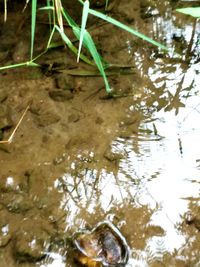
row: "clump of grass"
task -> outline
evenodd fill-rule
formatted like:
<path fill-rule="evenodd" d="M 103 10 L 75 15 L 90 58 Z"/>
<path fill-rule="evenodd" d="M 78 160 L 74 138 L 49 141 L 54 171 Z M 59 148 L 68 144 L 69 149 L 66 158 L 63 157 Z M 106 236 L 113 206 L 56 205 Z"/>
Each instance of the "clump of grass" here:
<path fill-rule="evenodd" d="M 53 35 L 57 31 L 60 35 L 63 40 L 72 52 L 76 54 L 77 58 L 77 61 L 82 60 L 88 64 L 92 65 L 96 65 L 104 80 L 106 91 L 108 94 L 112 94 L 112 90 L 110 87 L 105 71 L 105 69 L 110 65 L 104 61 L 98 52 L 95 43 L 86 28 L 87 20 L 89 15 L 93 15 L 114 25 L 154 45 L 166 51 L 168 50 L 167 47 L 139 32 L 116 20 L 104 14 L 94 10 L 90 8 L 89 0 L 81 1 L 83 0 L 77 0 L 82 6 L 82 21 L 80 26 L 78 25 L 63 7 L 61 0 L 46 0 L 46 6 L 39 9 L 48 12 L 50 28 L 50 33 L 49 38 L 46 49 L 43 53 L 33 58 L 34 48 L 34 44 L 36 23 L 37 13 L 38 8 L 37 5 L 37 0 L 32 0 L 31 3 L 32 7 L 31 24 L 31 36 L 30 55 L 30 59 L 29 61 L 2 67 L 0 67 L 0 70 L 11 68 L 26 66 L 37 67 L 41 66 L 35 62 L 39 57 L 51 48 Z M 79 41 L 79 48 L 77 49 L 73 44 L 66 34 L 64 30 L 63 20 L 70 26 L 74 34 Z M 93 59 L 93 62 L 81 53 L 82 47 L 83 45 L 90 53 Z M 106 0 L 105 9 L 107 9 L 110 0 Z M 7 14 L 6 1 L 8 0 L 5 0 L 5 14 Z M 28 4 L 29 0 L 25 3 Z M 53 27 L 51 26 L 53 21 Z"/>

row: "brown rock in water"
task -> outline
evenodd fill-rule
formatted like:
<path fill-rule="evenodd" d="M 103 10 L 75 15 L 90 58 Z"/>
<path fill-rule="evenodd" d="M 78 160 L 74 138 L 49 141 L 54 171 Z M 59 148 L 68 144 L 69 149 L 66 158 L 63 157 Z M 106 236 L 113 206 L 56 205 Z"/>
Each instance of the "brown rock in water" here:
<path fill-rule="evenodd" d="M 15 255 L 16 259 L 20 261 L 30 261 L 32 262 L 40 260 L 45 256 L 44 252 L 45 246 L 45 241 L 42 237 L 34 235 L 30 233 L 25 232 L 23 233 L 21 232 L 17 234 L 14 245 Z"/>
<path fill-rule="evenodd" d="M 65 90 L 58 89 L 54 90 L 51 90 L 49 93 L 49 95 L 54 101 L 61 102 L 67 101 L 73 98 L 74 97 L 72 93 L 68 90 Z"/>
<path fill-rule="evenodd" d="M 5 194 L 1 194 L 0 199 L 0 204 L 2 204 L 9 212 L 14 213 L 19 213 L 23 214 L 29 210 L 33 208 L 33 204 L 31 200 L 28 198 L 26 194 L 8 193 L 3 193 Z"/>
<path fill-rule="evenodd" d="M 7 245 L 11 239 L 11 235 L 9 234 L 7 234 L 3 235 L 5 234 L 0 234 L 0 247 L 4 247 L 7 246 Z"/>
<path fill-rule="evenodd" d="M 9 224 L 4 222 L 2 223 L 1 221 L 0 226 L 0 248 L 3 247 L 4 247 L 8 244 L 11 239 L 11 234 L 9 232 Z M 1 219 L 2 221 L 2 218 Z"/>
<path fill-rule="evenodd" d="M 55 123 L 56 123 L 60 120 L 60 116 L 56 113 L 49 111 L 48 111 L 43 114 L 41 114 L 37 116 L 35 116 L 35 120 L 39 127 L 40 126 L 44 127 Z"/>
<path fill-rule="evenodd" d="M 22 222 L 20 229 L 15 233 L 15 237 L 13 239 L 13 249 L 14 255 L 17 260 L 17 261 L 24 262 L 35 262 L 40 260 L 44 258 L 50 246 L 51 240 L 51 235 L 55 234 L 54 230 L 50 223 L 49 223 L 45 220 L 39 217 L 34 217 L 36 218 L 28 218 Z"/>
<path fill-rule="evenodd" d="M 64 74 L 66 73 L 63 73 L 59 74 L 56 78 L 56 84 L 58 88 L 69 91 L 73 91 L 74 89 L 74 81 L 71 76 Z"/>
<path fill-rule="evenodd" d="M 92 231 L 87 231 L 80 233 L 76 233 L 74 242 L 76 247 L 78 251 L 77 258 L 76 260 L 84 266 L 90 267 L 111 266 L 125 266 L 128 260 L 129 249 L 125 239 L 116 227 L 111 223 L 106 221 L 98 224 Z"/>

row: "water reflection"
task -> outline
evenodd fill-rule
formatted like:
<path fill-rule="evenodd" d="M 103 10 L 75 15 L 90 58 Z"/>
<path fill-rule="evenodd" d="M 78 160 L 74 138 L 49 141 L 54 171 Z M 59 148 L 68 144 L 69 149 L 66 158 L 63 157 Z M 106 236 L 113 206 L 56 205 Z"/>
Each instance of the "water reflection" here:
<path fill-rule="evenodd" d="M 133 120 L 121 124 L 120 136 L 112 144 L 112 153 L 119 153 L 123 157 L 109 163 L 113 166 L 110 171 L 106 164 L 104 168 L 98 168 L 99 163 L 94 154 L 83 159 L 79 156 L 63 176 L 56 181 L 55 185 L 64 195 L 61 207 L 68 212 L 66 219 L 66 230 L 71 231 L 85 227 L 87 223 L 93 225 L 100 220 L 108 218 L 118 226 L 127 238 L 132 250 L 132 256 L 127 266 L 150 266 L 157 261 L 163 261 L 163 255 L 168 254 L 168 258 L 173 257 L 179 262 L 191 262 L 198 265 L 198 237 L 194 231 L 194 238 L 188 236 L 187 227 L 183 228 L 183 218 L 189 209 L 193 210 L 191 198 L 199 200 L 199 171 L 197 167 L 199 160 L 200 124 L 199 126 L 200 100 L 198 86 L 200 82 L 199 74 L 200 70 L 199 64 L 194 63 L 199 46 L 197 42 L 198 30 L 196 23 L 187 25 L 183 28 L 177 29 L 173 21 L 162 18 L 155 18 L 153 29 L 160 33 L 160 26 L 163 30 L 162 35 L 166 36 L 166 42 L 173 47 L 178 34 L 182 39 L 182 44 L 186 45 L 182 59 L 178 63 L 178 58 L 168 58 L 164 57 L 156 58 L 152 56 L 147 66 L 143 61 L 144 53 L 143 48 L 135 53 L 135 60 L 144 82 L 144 90 L 137 98 L 133 98 L 133 102 L 128 111 L 128 117 Z M 189 249 L 188 241 L 194 246 L 193 253 Z M 190 224 L 197 225 L 192 221 L 184 220 Z M 129 131 L 124 136 L 124 129 Z M 181 227 L 185 230 L 185 234 L 183 234 Z M 196 201 L 194 206 L 200 204 Z M 168 266 L 172 263 L 169 259 Z M 137 119 L 133 119 L 135 115 Z"/>
<path fill-rule="evenodd" d="M 80 156 L 73 163 L 67 173 L 65 173 L 61 179 L 57 180 L 55 185 L 63 192 L 66 192 L 62 202 L 62 206 L 68 213 L 66 220 L 66 230 L 73 230 L 79 227 L 85 228 L 86 221 L 93 225 L 98 221 L 106 217 L 115 222 L 128 238 L 132 248 L 132 258 L 128 266 L 133 266 L 137 263 L 139 266 L 143 266 L 153 259 L 161 259 L 165 252 L 172 253 L 175 249 L 180 250 L 187 242 L 187 236 L 183 235 L 178 226 L 182 221 L 182 215 L 188 212 L 188 200 L 191 196 L 194 198 L 199 198 L 199 185 L 193 182 L 199 180 L 199 170 L 196 165 L 199 159 L 199 148 L 196 144 L 200 142 L 200 126 L 196 123 L 199 117 L 200 107 L 198 97 L 191 97 L 187 99 L 187 107 L 180 109 L 176 116 L 171 112 L 165 112 L 162 110 L 152 114 L 156 117 L 152 122 L 140 124 L 141 129 L 150 128 L 154 122 L 158 133 L 163 138 L 155 139 L 154 131 L 143 131 L 143 137 L 139 139 L 133 134 L 127 139 L 119 138 L 114 141 L 112 145 L 112 151 L 124 156 L 118 160 L 116 171 L 112 172 L 105 168 L 98 171 L 98 161 L 95 162 L 94 158 L 84 156 L 80 165 Z M 154 227 L 149 237 L 147 228 L 152 225 Z M 134 148 L 137 143 L 137 152 Z"/>

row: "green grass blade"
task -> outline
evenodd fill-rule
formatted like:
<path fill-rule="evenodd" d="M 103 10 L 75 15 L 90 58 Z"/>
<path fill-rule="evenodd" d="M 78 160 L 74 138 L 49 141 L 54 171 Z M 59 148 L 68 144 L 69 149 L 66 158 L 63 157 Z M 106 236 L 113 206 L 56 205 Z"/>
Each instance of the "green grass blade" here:
<path fill-rule="evenodd" d="M 56 12 L 55 12 L 56 14 L 58 23 L 60 28 L 63 33 L 64 31 L 63 23 L 62 14 L 62 4 L 61 0 L 54 0 L 54 7 Z"/>
<path fill-rule="evenodd" d="M 81 50 L 84 37 L 85 30 L 88 16 L 89 8 L 89 1 L 87 0 L 84 3 L 82 16 L 81 29 L 79 44 L 78 54 L 77 58 L 77 62 L 79 62 L 79 59 Z"/>
<path fill-rule="evenodd" d="M 8 21 L 7 20 L 7 0 L 4 0 L 4 22 Z"/>
<path fill-rule="evenodd" d="M 104 80 L 105 85 L 107 93 L 110 94 L 112 93 L 112 89 L 110 87 L 105 73 L 103 64 L 100 56 L 97 50 L 94 42 L 92 38 L 89 33 L 88 33 L 86 29 L 85 32 L 83 42 L 84 45 L 88 50 L 91 54 L 102 76 Z M 80 36 L 80 28 L 76 27 L 73 27 L 73 30 L 77 38 L 81 37 Z"/>
<path fill-rule="evenodd" d="M 52 6 L 47 6 L 39 8 L 39 10 L 43 10 L 52 11 L 54 10 L 54 7 Z"/>
<path fill-rule="evenodd" d="M 78 54 L 78 50 L 73 44 L 69 38 L 68 38 L 64 32 L 62 32 L 60 28 L 56 25 L 55 24 L 55 29 L 59 32 L 63 40 L 72 52 L 77 55 Z M 94 67 L 94 63 L 87 58 L 87 57 L 82 54 L 80 54 L 80 58 L 85 62 L 90 65 L 93 65 Z"/>
<path fill-rule="evenodd" d="M 196 18 L 200 18 L 200 7 L 191 7 L 189 8 L 184 8 L 176 9 L 176 11 L 177 11 L 184 14 L 189 15 L 190 15 Z"/>
<path fill-rule="evenodd" d="M 158 42 L 157 42 L 143 34 L 133 29 L 118 21 L 112 18 L 97 11 L 90 9 L 89 8 L 89 13 L 106 21 L 128 32 L 150 43 L 158 47 L 159 47 L 164 50 L 168 51 L 168 49 L 167 47 L 163 45 Z"/>
<path fill-rule="evenodd" d="M 92 56 L 102 76 L 103 77 L 107 93 L 111 95 L 112 91 L 109 85 L 104 69 L 104 63 L 96 48 L 95 44 L 87 30 L 85 30 L 83 41 L 84 46 L 86 47 Z M 67 10 L 63 10 L 63 15 L 66 20 L 68 23 L 72 28 L 74 33 L 78 40 L 79 38 L 80 40 L 80 35 L 81 31 L 80 28 L 69 15 L 66 11 Z"/>
<path fill-rule="evenodd" d="M 33 67 L 40 67 L 40 65 L 31 61 L 27 61 L 29 62 L 24 62 L 16 64 L 4 66 L 2 67 L 0 67 L 0 71 L 3 70 L 15 68 L 20 67 L 30 66 Z"/>
<path fill-rule="evenodd" d="M 31 24 L 31 48 L 30 57 L 32 61 L 33 56 L 34 44 L 35 32 L 36 20 L 37 4 L 37 0 L 32 0 L 32 9 Z"/>
<path fill-rule="evenodd" d="M 108 6 L 109 0 L 106 0 L 105 10 L 107 10 Z"/>
<path fill-rule="evenodd" d="M 166 51 L 168 51 L 168 49 L 167 47 L 163 45 L 158 42 L 157 42 L 143 34 L 135 30 L 120 22 L 110 17 L 92 9 L 89 9 L 89 13 L 106 21 L 128 32 L 150 43 Z M 81 0 L 77 0 L 82 4 L 83 4 L 83 1 Z"/>
<path fill-rule="evenodd" d="M 47 44 L 47 48 L 45 49 L 49 49 L 51 43 L 55 30 L 55 26 L 54 26 L 50 34 L 49 39 Z"/>

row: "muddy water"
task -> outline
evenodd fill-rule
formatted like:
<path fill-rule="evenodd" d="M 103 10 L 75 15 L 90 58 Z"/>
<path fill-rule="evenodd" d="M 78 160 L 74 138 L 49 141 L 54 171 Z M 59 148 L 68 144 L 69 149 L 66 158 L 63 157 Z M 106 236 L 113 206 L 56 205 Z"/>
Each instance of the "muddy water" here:
<path fill-rule="evenodd" d="M 115 75 L 108 78 L 115 91 L 123 97 L 106 100 L 101 77 L 83 77 L 66 75 L 63 69 L 80 68 L 89 68 L 82 63 L 77 66 L 75 57 L 67 50 L 61 47 L 51 51 L 38 60 L 43 64 L 54 64 L 61 72 L 33 69 L 17 69 L 1 72 L 0 97 L 1 106 L 0 117 L 1 139 L 7 140 L 27 106 L 30 106 L 10 145 L 0 144 L 0 267 L 8 266 L 73 267 L 78 265 L 73 257 L 72 239 L 74 233 L 83 229 L 91 229 L 99 222 L 108 220 L 118 227 L 130 246 L 130 258 L 127 266 L 152 267 L 168 266 L 199 267 L 200 241 L 199 171 L 200 161 L 200 127 L 199 123 L 200 103 L 199 86 L 200 82 L 199 45 L 197 41 L 200 33 L 200 25 L 188 17 L 176 13 L 174 9 L 189 3 L 181 1 L 116 1 L 111 10 L 113 16 L 167 45 L 172 51 L 168 54 L 164 54 L 156 48 L 109 25 L 100 25 L 95 21 L 89 22 L 93 36 L 105 59 L 116 64 L 134 66 L 134 73 L 129 75 Z M 20 14 L 16 17 L 16 11 L 21 7 L 17 5 L 10 8 L 8 24 L 1 23 L 1 36 L 0 53 L 1 65 L 24 61 L 28 59 L 29 31 L 27 25 L 28 15 Z M 40 21 L 36 42 L 36 51 L 41 51 L 41 41 L 48 32 L 46 24 Z M 179 57 L 174 51 L 181 54 Z"/>

